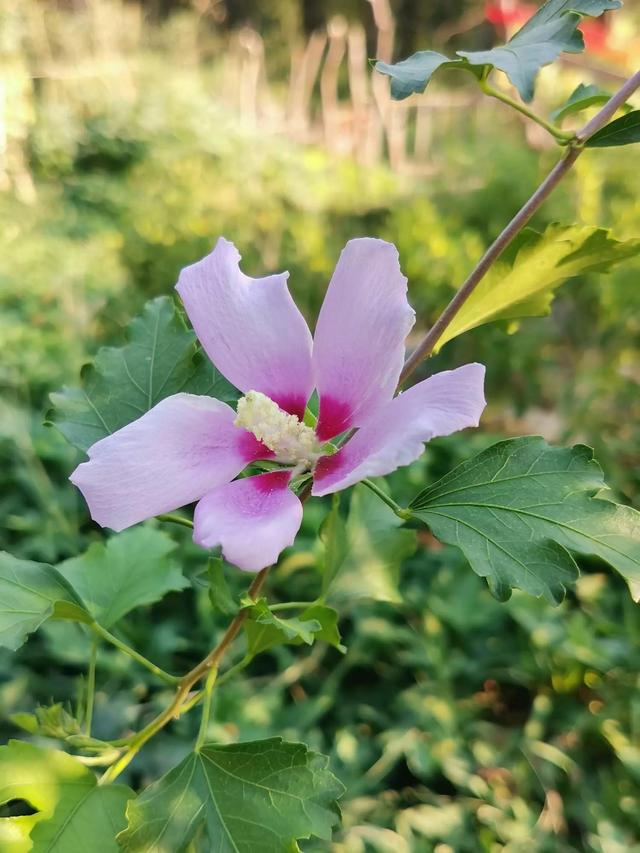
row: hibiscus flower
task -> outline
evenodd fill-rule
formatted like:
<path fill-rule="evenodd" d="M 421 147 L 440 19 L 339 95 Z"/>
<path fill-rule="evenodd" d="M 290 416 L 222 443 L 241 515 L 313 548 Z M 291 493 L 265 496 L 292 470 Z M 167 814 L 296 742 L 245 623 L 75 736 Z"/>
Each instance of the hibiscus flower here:
<path fill-rule="evenodd" d="M 90 447 L 88 461 L 79 465 L 69 479 L 82 491 L 97 524 L 119 531 L 141 521 L 197 501 L 194 516 L 194 542 L 206 548 L 220 546 L 225 559 L 242 569 L 255 572 L 275 562 L 284 548 L 292 544 L 302 521 L 302 504 L 292 487 L 303 473 L 313 476 L 311 495 L 321 496 L 342 490 L 366 478 L 385 475 L 419 458 L 426 441 L 477 424 L 486 403 L 483 396 L 484 366 L 474 363 L 434 375 L 394 397 L 405 354 L 405 340 L 415 318 L 407 299 L 407 281 L 400 271 L 397 249 L 387 242 L 367 238 L 351 240 L 342 252 L 320 311 L 314 338 L 288 291 L 286 273 L 253 279 L 239 269 L 240 256 L 233 244 L 221 238 L 209 256 L 182 271 L 176 286 L 198 338 L 215 367 L 243 393 L 236 410 L 214 398 L 181 393 L 165 398 L 141 417 Z M 246 466 L 262 460 L 279 464 L 278 470 L 239 478 Z M 320 400 L 317 422 L 304 416 L 314 387 Z M 346 435 L 348 439 L 339 449 L 333 441 Z"/>

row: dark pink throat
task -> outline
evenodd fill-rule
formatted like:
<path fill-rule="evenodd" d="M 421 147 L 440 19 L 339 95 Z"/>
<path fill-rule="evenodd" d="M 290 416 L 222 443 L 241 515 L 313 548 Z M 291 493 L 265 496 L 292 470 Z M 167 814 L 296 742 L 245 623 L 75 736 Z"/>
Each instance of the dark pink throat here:
<path fill-rule="evenodd" d="M 319 416 L 316 431 L 318 438 L 322 441 L 327 441 L 338 435 L 348 429 L 352 424 L 352 413 L 349 405 L 331 397 L 323 396 L 320 401 Z"/>
<path fill-rule="evenodd" d="M 291 472 L 286 470 L 281 471 L 276 471 L 260 475 L 254 478 L 256 490 L 266 495 L 287 488 L 291 478 Z"/>
<path fill-rule="evenodd" d="M 304 418 L 307 400 L 301 397 L 281 395 L 283 396 L 275 396 L 272 398 L 282 410 L 296 416 L 302 421 Z"/>

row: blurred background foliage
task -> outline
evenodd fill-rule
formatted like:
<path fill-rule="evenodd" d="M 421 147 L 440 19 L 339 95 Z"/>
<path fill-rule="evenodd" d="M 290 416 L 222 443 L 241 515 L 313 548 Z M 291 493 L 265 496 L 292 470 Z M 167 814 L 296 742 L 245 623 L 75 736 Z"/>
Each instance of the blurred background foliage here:
<path fill-rule="evenodd" d="M 51 390 L 76 382 L 80 366 L 105 342 L 120 342 L 125 323 L 153 295 L 170 292 L 179 268 L 206 253 L 220 233 L 235 241 L 252 275 L 289 268 L 294 296 L 312 322 L 340 249 L 350 237 L 371 234 L 396 242 L 422 329 L 429 324 L 491 240 L 558 156 L 545 140 L 498 104 L 485 104 L 459 80 L 439 82 L 408 104 L 389 104 L 385 81 L 371 77 L 366 57 L 401 58 L 417 48 L 491 45 L 517 20 L 518 2 L 300 2 L 296 0 L 152 0 L 144 4 L 114 0 L 4 0 L 0 14 L 0 547 L 22 557 L 54 562 L 78 553 L 103 534 L 91 525 L 78 495 L 66 480 L 77 455 L 55 431 L 42 426 Z M 579 584 L 559 609 L 518 594 L 506 605 L 496 603 L 457 553 L 425 535 L 399 575 L 403 604 L 346 600 L 341 626 L 348 652 L 283 648 L 265 655 L 219 693 L 214 735 L 221 740 L 278 734 L 307 741 L 331 755 L 334 769 L 348 787 L 337 851 L 640 851 L 640 697 L 637 666 L 640 618 L 622 583 L 600 565 L 585 563 Z M 490 406 L 481 432 L 433 443 L 420 467 L 396 474 L 392 486 L 400 499 L 500 436 L 539 431 L 552 441 L 590 443 L 621 499 L 640 506 L 640 313 L 639 264 L 635 260 L 607 275 L 575 280 L 561 290 L 550 318 L 524 321 L 515 335 L 500 326 L 482 327 L 448 344 L 424 372 L 475 360 L 487 363 Z M 534 223 L 538 229 L 555 220 L 610 227 L 618 239 L 640 236 L 637 152 L 633 149 L 586 155 Z M 87 641 L 77 627 L 51 624 L 16 655 L 0 655 L 0 716 L 4 736 L 16 735 L 8 714 L 59 700 L 73 705 L 87 655 Z M 185 670 L 209 648 L 225 622 L 213 613 L 201 582 L 202 554 L 178 531 L 193 588 L 129 619 L 121 629 L 140 650 L 171 671 Z M 575 59 L 542 72 L 537 107 L 549 112 L 582 80 L 613 88 L 638 56 L 638 11 L 630 4 L 590 36 L 593 49 L 577 67 Z M 151 715 L 167 696 L 126 660 L 107 649 L 101 655 L 96 716 L 98 735 L 111 736 Z M 309 597 L 321 558 L 315 534 L 327 508 L 318 501 L 308 507 L 300 543 L 274 576 L 270 593 L 277 599 Z M 147 781 L 177 761 L 196 732 L 188 716 L 152 742 L 131 770 L 133 782 Z M 363 558 L 361 577 L 375 569 Z M 239 589 L 247 580 L 228 572 Z"/>

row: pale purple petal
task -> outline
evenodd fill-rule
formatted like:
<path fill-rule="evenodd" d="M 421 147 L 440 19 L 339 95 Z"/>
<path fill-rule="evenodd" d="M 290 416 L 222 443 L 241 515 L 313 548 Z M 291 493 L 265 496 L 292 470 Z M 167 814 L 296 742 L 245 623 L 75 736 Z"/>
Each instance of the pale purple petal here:
<path fill-rule="evenodd" d="M 256 279 L 247 276 L 239 268 L 240 255 L 232 243 L 220 237 L 212 252 L 199 262 L 183 269 L 176 286 L 197 336 L 212 362 L 232 384 L 244 392 L 255 389 L 276 401 L 284 410 L 301 417 L 313 387 L 311 360 L 312 339 L 306 322 L 292 299 L 287 286 L 288 272 Z"/>
<path fill-rule="evenodd" d="M 219 545 L 226 560 L 244 570 L 255 572 L 275 563 L 283 549 L 292 545 L 301 524 L 303 511 L 301 502 L 288 486 L 292 475 L 286 471 L 277 471 L 244 478 L 214 489 L 204 496 L 197 505 L 194 516 L 194 542 L 209 549 Z"/>
<path fill-rule="evenodd" d="M 93 445 L 88 451 L 89 461 L 79 465 L 69 479 L 83 492 L 94 521 L 103 526 L 119 531 L 149 517 L 168 512 L 197 500 L 212 488 L 233 479 L 248 463 L 272 455 L 251 434 L 234 426 L 235 412 L 227 404 L 209 397 L 186 394 L 178 394 L 164 399 L 140 418 Z"/>
<path fill-rule="evenodd" d="M 341 255 L 328 288 L 315 331 L 313 352 L 314 376 L 320 399 L 320 407 L 317 431 L 320 438 L 326 440 L 353 426 L 360 426 L 375 409 L 392 399 L 404 361 L 406 337 L 413 324 L 415 315 L 407 300 L 407 281 L 400 269 L 397 249 L 391 244 L 378 239 L 362 238 L 348 242 Z"/>
<path fill-rule="evenodd" d="M 365 478 L 385 475 L 402 466 L 410 464 L 422 454 L 425 442 L 437 436 L 444 436 L 465 428 L 477 426 L 485 404 L 483 389 L 485 370 L 484 365 L 472 363 L 451 371 L 441 372 L 419 383 L 397 397 L 376 412 L 336 455 L 320 458 L 314 477 L 313 495 L 320 496 L 344 489 Z"/>

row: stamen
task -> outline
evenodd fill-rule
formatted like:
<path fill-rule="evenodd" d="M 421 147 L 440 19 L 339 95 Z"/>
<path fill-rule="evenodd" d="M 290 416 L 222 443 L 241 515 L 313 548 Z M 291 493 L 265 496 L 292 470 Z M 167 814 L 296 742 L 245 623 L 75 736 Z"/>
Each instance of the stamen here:
<path fill-rule="evenodd" d="M 260 392 L 251 390 L 239 400 L 237 406 L 237 416 L 234 422 L 235 426 L 245 428 L 274 453 L 277 461 L 296 464 L 302 464 L 308 467 L 319 457 L 321 449 L 314 430 L 303 423 L 295 416 L 284 411 L 272 400 Z"/>

